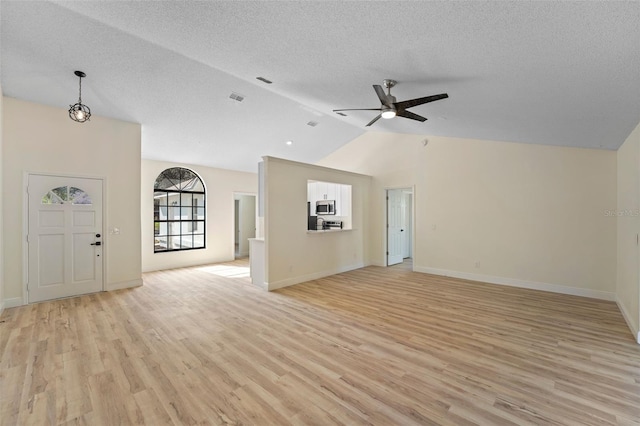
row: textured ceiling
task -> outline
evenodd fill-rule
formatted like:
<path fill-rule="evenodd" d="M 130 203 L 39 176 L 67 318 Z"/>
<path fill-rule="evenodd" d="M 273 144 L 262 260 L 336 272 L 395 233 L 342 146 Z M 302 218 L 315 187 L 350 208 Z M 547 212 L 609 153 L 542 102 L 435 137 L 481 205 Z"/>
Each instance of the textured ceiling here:
<path fill-rule="evenodd" d="M 640 120 L 640 2 L 89 2 L 18 2 L 0 1 L 2 49 L 1 78 L 4 95 L 66 108 L 77 96 L 76 68 L 87 72 L 82 95 L 94 114 L 138 122 L 143 124 L 143 157 L 252 171 L 263 154 L 313 163 L 368 130 L 610 149 L 617 149 Z M 429 118 L 424 124 L 404 119 L 380 120 L 369 129 L 364 126 L 376 112 L 350 112 L 348 117 L 336 116 L 331 109 L 380 106 L 371 85 L 380 84 L 385 77 L 400 81 L 391 92 L 400 100 L 447 92 L 451 98 L 411 109 Z M 241 104 L 228 99 L 232 91 L 246 97 Z M 271 86 L 256 80 L 259 75 L 274 81 Z M 316 128 L 306 125 L 308 121 L 318 121 Z"/>

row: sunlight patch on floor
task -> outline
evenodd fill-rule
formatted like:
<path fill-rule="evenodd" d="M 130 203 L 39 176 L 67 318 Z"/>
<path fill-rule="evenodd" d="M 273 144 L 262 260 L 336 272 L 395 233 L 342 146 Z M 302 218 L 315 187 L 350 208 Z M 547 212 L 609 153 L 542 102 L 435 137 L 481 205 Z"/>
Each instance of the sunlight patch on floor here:
<path fill-rule="evenodd" d="M 250 271 L 249 267 L 244 267 L 229 265 L 225 265 L 221 264 L 219 265 L 213 265 L 197 268 L 198 270 L 209 273 L 219 276 L 230 278 L 250 278 Z"/>

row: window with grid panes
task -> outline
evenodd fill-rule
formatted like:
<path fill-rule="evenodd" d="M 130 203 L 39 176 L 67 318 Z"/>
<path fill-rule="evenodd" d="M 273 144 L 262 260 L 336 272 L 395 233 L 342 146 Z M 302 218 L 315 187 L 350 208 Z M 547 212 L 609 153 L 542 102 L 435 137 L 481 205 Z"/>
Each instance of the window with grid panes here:
<path fill-rule="evenodd" d="M 163 170 L 157 178 L 154 185 L 154 253 L 184 250 L 201 249 L 205 248 L 205 189 L 201 179 L 191 170 L 179 167 Z"/>

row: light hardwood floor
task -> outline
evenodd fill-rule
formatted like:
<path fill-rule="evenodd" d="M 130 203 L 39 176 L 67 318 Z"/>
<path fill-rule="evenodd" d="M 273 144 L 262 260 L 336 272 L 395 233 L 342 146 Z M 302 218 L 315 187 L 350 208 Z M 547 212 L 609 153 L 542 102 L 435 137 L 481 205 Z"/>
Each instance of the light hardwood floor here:
<path fill-rule="evenodd" d="M 379 425 L 442 424 L 515 424 L 628 425 L 640 423 L 640 352 L 614 303 L 590 299 L 464 281 L 414 273 L 403 266 L 388 268 L 370 267 L 268 293 L 250 285 L 246 259 L 222 265 L 181 269 L 145 274 L 143 287 L 7 309 L 0 319 L 1 425 L 253 424 L 258 425 L 314 424 Z"/>

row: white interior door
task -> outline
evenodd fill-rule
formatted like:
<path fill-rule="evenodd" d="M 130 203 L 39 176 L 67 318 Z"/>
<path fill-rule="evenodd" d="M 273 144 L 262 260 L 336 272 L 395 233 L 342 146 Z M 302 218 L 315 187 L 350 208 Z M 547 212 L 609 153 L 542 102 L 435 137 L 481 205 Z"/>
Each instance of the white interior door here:
<path fill-rule="evenodd" d="M 401 189 L 387 190 L 387 265 L 393 265 L 403 262 L 403 241 L 402 234 L 404 230 L 402 226 L 404 218 L 403 215 L 403 193 Z"/>
<path fill-rule="evenodd" d="M 102 209 L 103 195 L 103 181 L 98 179 L 63 177 L 31 174 L 28 178 L 28 233 L 27 237 L 28 249 L 28 302 L 35 302 L 101 291 L 103 287 Z"/>

